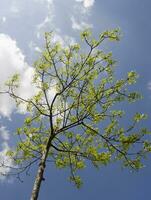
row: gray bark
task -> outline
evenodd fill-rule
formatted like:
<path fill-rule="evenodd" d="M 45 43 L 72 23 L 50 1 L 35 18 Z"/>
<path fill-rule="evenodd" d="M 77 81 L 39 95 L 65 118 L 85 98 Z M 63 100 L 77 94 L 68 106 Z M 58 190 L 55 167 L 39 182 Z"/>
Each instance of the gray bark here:
<path fill-rule="evenodd" d="M 39 193 L 40 191 L 40 187 L 42 182 L 44 178 L 43 177 L 45 169 L 47 156 L 48 155 L 48 151 L 46 151 L 43 155 L 41 159 L 41 161 L 39 165 L 39 166 L 35 180 L 33 187 L 33 188 L 30 200 L 37 200 L 38 198 Z"/>

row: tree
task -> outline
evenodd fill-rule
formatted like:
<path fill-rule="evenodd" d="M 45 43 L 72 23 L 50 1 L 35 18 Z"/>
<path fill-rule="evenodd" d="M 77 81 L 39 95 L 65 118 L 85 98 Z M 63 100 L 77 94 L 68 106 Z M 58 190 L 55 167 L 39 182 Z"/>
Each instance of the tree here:
<path fill-rule="evenodd" d="M 16 91 L 19 86 L 19 75 L 15 74 L 6 84 L 8 89 L 2 93 L 8 93 L 15 101 L 17 106 L 24 104 L 29 115 L 25 118 L 24 125 L 20 128 L 18 128 L 16 133 L 20 140 L 16 145 L 15 149 L 7 152 L 7 156 L 12 158 L 17 167 L 11 167 L 11 174 L 16 174 L 19 178 L 21 173 L 25 172 L 27 173 L 31 166 L 36 163 L 38 167 L 31 196 L 31 200 L 37 200 L 41 184 L 44 178 L 45 167 L 49 161 L 54 162 L 57 168 L 69 168 L 70 172 L 70 180 L 79 188 L 82 183 L 78 171 L 86 167 L 87 160 L 91 162 L 96 167 L 120 160 L 123 166 L 136 170 L 143 166 L 142 159 L 147 153 L 151 151 L 150 141 L 146 139 L 146 135 L 150 133 L 146 128 L 138 129 L 137 123 L 146 118 L 146 114 L 136 113 L 127 128 L 121 121 L 125 114 L 123 110 L 118 109 L 118 105 L 123 101 L 134 102 L 142 97 L 136 92 L 129 92 L 128 87 L 136 82 L 138 76 L 135 71 L 130 71 L 124 79 L 116 80 L 114 73 L 114 69 L 116 62 L 112 59 L 112 52 L 106 53 L 101 50 L 101 45 L 104 40 L 118 41 L 120 36 L 118 28 L 110 31 L 106 31 L 100 34 L 97 40 L 93 38 L 89 30 L 85 30 L 80 34 L 87 47 L 84 52 L 78 43 L 66 47 L 57 42 L 55 43 L 51 42 L 52 33 L 45 33 L 45 48 L 40 57 L 34 64 L 35 73 L 33 79 L 33 84 L 36 89 L 36 95 L 29 99 L 18 96 Z"/>

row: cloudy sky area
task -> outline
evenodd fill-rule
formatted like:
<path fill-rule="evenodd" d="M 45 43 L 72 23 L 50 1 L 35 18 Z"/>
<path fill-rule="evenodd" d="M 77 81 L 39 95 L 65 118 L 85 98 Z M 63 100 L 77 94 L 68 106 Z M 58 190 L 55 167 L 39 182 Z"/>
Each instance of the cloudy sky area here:
<path fill-rule="evenodd" d="M 135 88 L 143 93 L 144 99 L 131 107 L 129 113 L 138 111 L 147 112 L 150 116 L 145 125 L 150 129 L 151 114 L 151 58 L 150 45 L 151 25 L 149 21 L 151 14 L 150 10 L 151 4 L 150 0 L 116 0 L 112 1 L 106 0 L 4 0 L 0 0 L 0 91 L 2 91 L 4 82 L 14 73 L 19 72 L 22 79 L 21 86 L 18 93 L 24 97 L 30 97 L 34 90 L 30 86 L 31 77 L 33 73 L 32 64 L 38 57 L 44 43 L 43 37 L 45 31 L 54 31 L 54 41 L 58 40 L 65 44 L 71 43 L 79 41 L 79 35 L 80 31 L 87 27 L 92 28 L 94 36 L 97 36 L 102 30 L 120 27 L 122 31 L 122 38 L 120 42 L 116 44 L 112 44 L 106 43 L 104 48 L 109 51 L 112 49 L 113 54 L 118 61 L 118 65 L 116 75 L 120 77 L 130 70 L 135 70 L 141 75 Z M 146 163 L 146 167 L 139 172 L 133 174 L 126 170 L 122 170 L 118 164 L 111 165 L 100 170 L 96 171 L 89 167 L 82 174 L 85 183 L 82 189 L 77 191 L 66 179 L 68 172 L 59 171 L 51 166 L 48 167 L 46 176 L 48 177 L 43 185 L 39 200 L 45 200 L 50 198 L 54 200 L 66 199 L 67 200 L 84 199 L 88 200 L 95 199 L 100 199 L 107 200 L 112 199 L 121 200 L 143 200 L 141 199 L 149 200 L 151 195 L 150 184 L 151 158 Z M 0 159 L 4 157 L 5 151 L 9 149 L 15 142 L 13 138 L 14 130 L 22 121 L 23 115 L 15 112 L 15 104 L 8 96 L 0 95 Z M 25 177 L 23 185 L 16 180 L 12 182 L 8 182 L 4 177 L 0 177 L 0 191 L 1 199 L 7 200 L 11 199 L 16 200 L 25 200 L 29 199 L 30 194 L 33 182 L 33 175 L 30 177 Z M 6 169 L 0 167 L 0 173 L 5 171 Z M 11 161 L 5 158 L 7 163 L 11 165 Z"/>

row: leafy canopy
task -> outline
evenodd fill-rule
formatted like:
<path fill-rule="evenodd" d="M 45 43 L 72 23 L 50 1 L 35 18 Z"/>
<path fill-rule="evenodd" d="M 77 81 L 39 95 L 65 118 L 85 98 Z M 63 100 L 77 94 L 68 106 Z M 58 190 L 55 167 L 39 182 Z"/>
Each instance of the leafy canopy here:
<path fill-rule="evenodd" d="M 86 30 L 81 33 L 81 38 L 85 43 L 87 47 L 84 53 L 79 44 L 74 44 L 66 47 L 58 42 L 52 43 L 52 33 L 45 33 L 45 47 L 40 57 L 35 63 L 34 67 L 35 73 L 33 79 L 33 85 L 37 93 L 31 98 L 25 99 L 17 95 L 17 90 L 19 86 L 19 75 L 14 75 L 7 83 L 8 88 L 7 92 L 15 100 L 18 107 L 22 103 L 26 108 L 28 115 L 25 119 L 22 127 L 17 129 L 16 133 L 19 138 L 16 148 L 12 151 L 6 153 L 13 159 L 17 166 L 17 175 L 28 170 L 32 164 L 39 162 L 44 152 L 48 149 L 47 162 L 54 162 L 57 168 L 68 168 L 70 171 L 70 180 L 74 182 L 80 188 L 81 180 L 78 171 L 86 167 L 87 160 L 91 162 L 95 167 L 106 165 L 111 162 L 121 160 L 124 166 L 134 169 L 138 169 L 143 166 L 141 160 L 146 153 L 151 151 L 150 141 L 147 140 L 145 135 L 151 133 L 145 128 L 138 129 L 136 125 L 142 120 L 146 118 L 146 114 L 136 113 L 131 121 L 131 125 L 127 127 L 120 124 L 120 121 L 126 113 L 122 110 L 117 109 L 116 104 L 123 101 L 134 102 L 142 97 L 136 92 L 129 92 L 128 87 L 136 82 L 138 76 L 135 71 L 130 71 L 124 79 L 117 80 L 114 75 L 115 62 L 111 52 L 106 53 L 100 48 L 104 40 L 114 41 L 118 41 L 120 34 L 118 29 L 107 31 L 100 34 L 98 39 L 94 39 L 90 31 Z"/>

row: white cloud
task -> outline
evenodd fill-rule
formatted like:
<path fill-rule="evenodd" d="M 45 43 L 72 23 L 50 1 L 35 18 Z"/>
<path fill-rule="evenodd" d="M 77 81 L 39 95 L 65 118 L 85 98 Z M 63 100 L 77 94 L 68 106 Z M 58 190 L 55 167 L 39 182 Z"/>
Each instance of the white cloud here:
<path fill-rule="evenodd" d="M 53 2 L 53 0 L 34 0 L 34 1 L 39 3 L 40 2 L 44 3 L 47 2 L 48 4 L 52 4 Z"/>
<path fill-rule="evenodd" d="M 6 131 L 6 127 L 2 126 L 0 128 L 0 136 L 3 140 L 8 141 L 9 139 L 9 134 L 7 130 Z"/>
<path fill-rule="evenodd" d="M 21 80 L 20 85 L 17 91 L 16 92 L 17 95 L 22 97 L 24 99 L 28 99 L 30 98 L 36 93 L 37 89 L 33 86 L 32 81 L 34 74 L 34 69 L 31 67 L 26 67 L 28 68 L 24 71 L 25 72 L 21 74 Z M 18 108 L 18 112 L 24 114 L 26 113 L 26 105 L 24 102 L 22 105 L 21 103 L 19 107 Z"/>
<path fill-rule="evenodd" d="M 21 75 L 21 83 L 18 92 L 19 95 L 25 98 L 30 98 L 32 94 L 33 96 L 33 90 L 34 90 L 31 86 L 31 80 L 33 73 L 33 68 L 28 65 L 25 61 L 25 57 L 21 51 L 17 46 L 16 41 L 12 39 L 7 35 L 3 34 L 0 34 L 0 72 L 1 76 L 0 81 L 0 91 L 3 91 L 5 87 L 4 88 L 4 84 L 8 78 L 12 76 L 13 74 L 18 73 Z M 15 102 L 8 95 L 4 94 L 0 94 L 0 115 L 7 116 L 5 117 L 10 117 L 11 113 L 15 110 Z"/>
<path fill-rule="evenodd" d="M 16 3 L 16 2 L 13 1 L 11 6 L 10 7 L 10 11 L 15 14 L 18 14 L 19 13 L 19 9 Z"/>
<path fill-rule="evenodd" d="M 28 45 L 29 49 L 30 47 L 31 53 L 32 51 L 35 55 L 35 52 L 40 53 L 42 52 L 42 49 L 40 47 L 36 45 L 37 44 L 32 41 L 30 41 Z"/>
<path fill-rule="evenodd" d="M 64 44 L 64 40 L 63 39 L 60 35 L 60 33 L 59 35 L 57 32 L 53 33 L 52 40 L 52 42 L 56 43 L 54 42 L 59 42 L 63 45 Z"/>
<path fill-rule="evenodd" d="M 147 86 L 148 89 L 151 90 L 151 81 L 150 81 Z"/>
<path fill-rule="evenodd" d="M 37 52 L 41 53 L 42 51 L 40 47 L 36 46 L 34 47 L 36 48 L 34 48 L 36 52 Z"/>
<path fill-rule="evenodd" d="M 68 35 L 65 35 L 64 38 L 66 44 L 68 45 L 72 45 L 76 43 L 76 39 L 75 38 Z"/>
<path fill-rule="evenodd" d="M 76 43 L 76 42 L 75 38 L 72 37 L 68 35 L 62 35 L 61 37 L 61 34 L 59 30 L 55 31 L 57 32 L 53 32 L 52 37 L 52 43 L 59 42 L 63 47 L 67 47 L 68 45 L 72 45 Z"/>
<path fill-rule="evenodd" d="M 92 7 L 94 5 L 95 1 L 96 0 L 75 0 L 78 2 L 82 2 L 84 7 L 87 8 Z"/>
<path fill-rule="evenodd" d="M 36 34 L 38 39 L 42 36 L 41 35 L 43 36 L 43 32 L 45 32 L 45 28 L 46 29 L 48 25 L 52 24 L 53 16 L 54 15 L 50 15 L 48 14 L 41 23 L 37 25 L 37 30 Z"/>
<path fill-rule="evenodd" d="M 46 31 L 45 30 L 50 24 L 53 25 L 54 11 L 54 4 L 53 0 L 34 0 L 38 3 L 39 2 L 45 3 L 43 4 L 46 4 L 47 10 L 46 15 L 42 22 L 37 25 L 36 28 L 37 26 L 36 34 L 38 39 L 40 38 L 41 34 L 44 34 L 42 33 Z"/>
<path fill-rule="evenodd" d="M 1 19 L 2 24 L 4 24 L 6 21 L 6 17 L 4 15 Z"/>
<path fill-rule="evenodd" d="M 70 18 L 71 20 L 71 25 L 73 29 L 74 30 L 78 30 L 80 31 L 86 28 L 92 28 L 94 24 L 90 23 L 90 19 L 89 18 L 91 14 L 91 9 L 95 2 L 95 0 L 74 0 L 77 2 L 74 6 L 74 11 Z"/>
<path fill-rule="evenodd" d="M 0 126 L 0 136 L 2 140 L 1 147 L 2 150 L 0 152 L 0 180 L 3 181 L 5 180 L 6 176 L 11 170 L 9 167 L 10 166 L 12 167 L 13 166 L 13 162 L 12 159 L 7 156 L 6 155 L 7 151 L 11 149 L 10 148 L 8 144 L 9 138 L 9 134 L 7 130 L 6 131 L 6 127 L 2 126 L 1 128 Z"/>
<path fill-rule="evenodd" d="M 51 21 L 51 17 L 47 16 L 46 16 L 43 21 L 39 24 L 37 26 L 38 30 L 42 29 L 43 28 Z"/>
<path fill-rule="evenodd" d="M 66 45 L 75 43 L 75 38 L 71 37 L 67 34 L 63 34 L 62 28 L 58 27 L 57 24 L 59 24 L 58 21 L 58 19 L 61 13 L 58 12 L 58 5 L 52 0 L 34 0 L 37 2 L 45 3 L 47 7 L 47 13 L 46 15 L 41 22 L 37 26 L 36 35 L 38 39 L 41 39 L 41 35 L 42 37 L 44 34 L 44 32 L 54 30 L 53 38 L 53 41 L 59 41 L 61 44 Z M 70 10 L 68 10 L 68 19 L 72 20 L 71 21 L 71 27 L 72 29 L 80 31 L 86 28 L 92 28 L 92 24 L 90 23 L 88 23 L 88 17 L 90 13 L 88 12 L 91 10 L 87 9 L 87 8 L 92 6 L 94 3 L 95 2 L 91 0 L 87 1 L 79 0 L 83 3 L 82 6 L 79 4 L 74 2 L 74 4 L 72 5 L 70 5 Z M 66 3 L 68 4 L 67 0 Z"/>
<path fill-rule="evenodd" d="M 3 146 L 3 150 L 1 151 L 0 152 L 0 180 L 3 181 L 4 181 L 7 175 L 11 170 L 10 167 L 13 166 L 13 161 L 7 156 L 6 155 L 6 154 L 9 149 L 9 145 L 8 147 L 6 143 L 4 148 Z M 4 147 L 4 142 L 3 145 Z"/>
<path fill-rule="evenodd" d="M 90 28 L 91 27 L 92 29 L 92 24 L 89 24 L 83 21 L 79 22 L 77 22 L 75 18 L 72 16 L 71 19 L 72 24 L 72 28 L 75 30 L 82 30 L 86 28 Z"/>

